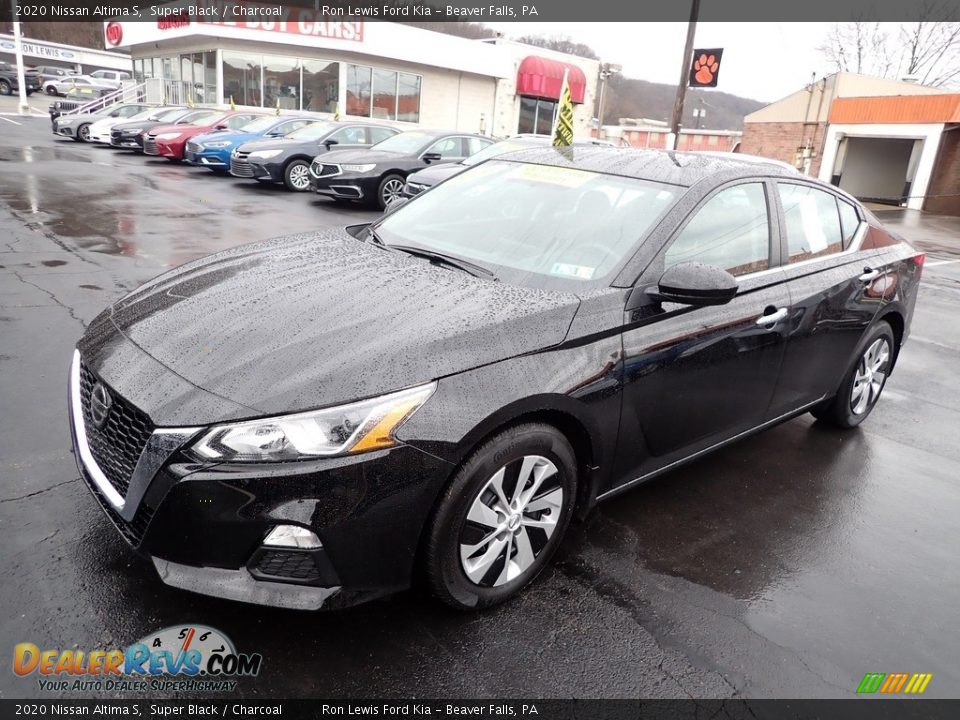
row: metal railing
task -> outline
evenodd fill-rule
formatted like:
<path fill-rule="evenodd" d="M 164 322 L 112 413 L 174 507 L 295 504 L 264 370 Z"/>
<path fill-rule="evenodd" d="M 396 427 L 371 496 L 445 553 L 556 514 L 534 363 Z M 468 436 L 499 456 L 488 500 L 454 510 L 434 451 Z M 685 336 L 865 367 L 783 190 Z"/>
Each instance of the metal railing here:
<path fill-rule="evenodd" d="M 144 102 L 146 97 L 146 83 L 122 86 L 114 91 L 89 102 L 80 105 L 73 109 L 63 112 L 64 116 L 93 113 L 117 102 Z"/>
<path fill-rule="evenodd" d="M 194 87 L 190 82 L 157 78 L 147 78 L 143 83 L 122 85 L 118 89 L 99 98 L 62 113 L 64 115 L 70 115 L 92 113 L 118 102 L 139 102 L 154 105 L 171 105 L 206 106 L 215 104 L 211 102 L 204 102 L 201 89 Z"/>

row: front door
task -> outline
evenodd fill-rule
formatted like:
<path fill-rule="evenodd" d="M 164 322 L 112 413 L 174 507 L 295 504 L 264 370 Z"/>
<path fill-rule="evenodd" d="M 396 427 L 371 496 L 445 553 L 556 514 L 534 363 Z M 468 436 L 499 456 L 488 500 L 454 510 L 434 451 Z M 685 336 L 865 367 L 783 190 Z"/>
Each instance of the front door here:
<path fill-rule="evenodd" d="M 782 272 L 774 266 L 779 253 L 774 208 L 767 200 L 773 186 L 757 181 L 726 186 L 707 198 L 672 238 L 637 282 L 640 287 L 654 286 L 665 268 L 679 263 L 700 262 L 724 268 L 739 279 L 738 295 L 726 305 L 706 307 L 653 302 L 629 314 L 624 335 L 624 391 L 616 476 L 626 483 L 765 422 L 775 388 L 786 343 L 789 296 Z"/>

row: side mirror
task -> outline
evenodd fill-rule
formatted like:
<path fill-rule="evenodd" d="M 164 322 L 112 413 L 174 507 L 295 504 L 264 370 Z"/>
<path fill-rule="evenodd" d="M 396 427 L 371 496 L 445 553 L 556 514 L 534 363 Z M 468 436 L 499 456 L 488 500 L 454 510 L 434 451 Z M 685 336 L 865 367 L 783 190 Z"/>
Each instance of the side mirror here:
<path fill-rule="evenodd" d="M 409 202 L 412 198 L 402 197 L 398 199 L 387 205 L 384 211 L 384 215 L 388 215 L 394 212 Z"/>
<path fill-rule="evenodd" d="M 430 152 L 425 154 L 421 157 L 425 162 L 429 163 L 441 160 L 443 156 L 437 152 Z"/>
<path fill-rule="evenodd" d="M 738 293 L 738 284 L 733 275 L 721 268 L 707 264 L 690 262 L 678 264 L 668 268 L 659 279 L 657 288 L 648 288 L 644 295 L 655 301 L 680 303 L 698 306 L 723 305 L 731 301 Z"/>
<path fill-rule="evenodd" d="M 328 151 L 331 146 L 339 144 L 339 141 L 338 141 L 334 139 L 326 139 L 323 143 L 323 145 L 328 149 Z"/>

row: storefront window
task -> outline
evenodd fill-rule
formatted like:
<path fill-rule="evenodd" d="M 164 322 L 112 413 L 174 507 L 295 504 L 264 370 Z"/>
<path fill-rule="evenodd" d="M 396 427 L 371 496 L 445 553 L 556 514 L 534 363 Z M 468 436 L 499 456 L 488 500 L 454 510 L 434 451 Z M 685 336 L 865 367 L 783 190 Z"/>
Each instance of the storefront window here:
<path fill-rule="evenodd" d="M 217 86 L 216 51 L 208 51 L 204 53 L 204 64 L 203 77 L 204 89 L 203 98 L 206 103 L 217 103 Z"/>
<path fill-rule="evenodd" d="M 261 55 L 256 54 L 242 53 L 223 51 L 223 97 L 225 103 L 229 103 L 231 98 L 236 105 L 255 106 L 263 106 Z"/>
<path fill-rule="evenodd" d="M 302 109 L 311 111 L 335 113 L 337 104 L 339 100 L 339 63 L 333 63 L 321 60 L 304 60 L 302 68 Z"/>
<path fill-rule="evenodd" d="M 371 117 L 383 120 L 396 120 L 397 73 L 392 71 L 377 69 L 373 69 L 372 111 Z"/>
<path fill-rule="evenodd" d="M 554 117 L 557 105 L 555 101 L 531 98 L 521 97 L 520 115 L 518 125 L 518 133 L 532 133 L 548 135 L 552 132 Z"/>
<path fill-rule="evenodd" d="M 406 73 L 399 73 L 397 108 L 396 120 L 419 123 L 419 110 L 422 76 Z"/>
<path fill-rule="evenodd" d="M 300 108 L 300 71 L 299 60 L 294 57 L 272 56 L 266 54 L 263 58 L 263 107 L 278 107 L 282 109 L 295 110 Z"/>
<path fill-rule="evenodd" d="M 361 117 L 369 117 L 371 112 L 371 97 L 372 69 L 368 67 L 352 65 L 347 65 L 347 81 L 346 114 Z"/>

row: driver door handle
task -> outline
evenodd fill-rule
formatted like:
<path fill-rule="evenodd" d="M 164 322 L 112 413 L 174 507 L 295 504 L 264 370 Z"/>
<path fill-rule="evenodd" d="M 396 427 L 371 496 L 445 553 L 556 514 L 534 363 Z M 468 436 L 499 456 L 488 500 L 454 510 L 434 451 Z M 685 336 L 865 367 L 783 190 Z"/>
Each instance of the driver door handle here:
<path fill-rule="evenodd" d="M 788 313 L 788 308 L 781 308 L 772 313 L 763 315 L 755 321 L 757 326 L 766 326 L 773 325 L 787 317 Z"/>

